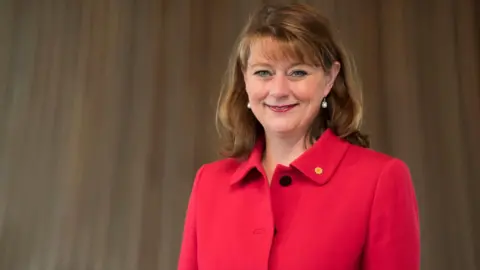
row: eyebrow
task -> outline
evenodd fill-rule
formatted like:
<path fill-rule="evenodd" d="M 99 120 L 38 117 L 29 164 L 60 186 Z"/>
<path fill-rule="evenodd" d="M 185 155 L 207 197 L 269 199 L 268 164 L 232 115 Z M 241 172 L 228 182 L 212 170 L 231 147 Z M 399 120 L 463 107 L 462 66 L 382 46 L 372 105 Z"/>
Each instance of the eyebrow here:
<path fill-rule="evenodd" d="M 273 65 L 263 62 L 256 62 L 252 64 L 247 64 L 247 66 L 253 68 L 253 67 L 262 66 L 266 66 L 270 67 Z M 299 62 L 295 62 L 291 64 L 287 67 L 289 68 L 293 68 L 292 67 L 300 65 L 307 65 L 308 67 L 308 64 L 303 63 Z"/>
<path fill-rule="evenodd" d="M 250 67 L 265 66 L 271 66 L 270 64 L 261 62 L 257 62 L 252 64 L 248 63 L 247 66 Z"/>

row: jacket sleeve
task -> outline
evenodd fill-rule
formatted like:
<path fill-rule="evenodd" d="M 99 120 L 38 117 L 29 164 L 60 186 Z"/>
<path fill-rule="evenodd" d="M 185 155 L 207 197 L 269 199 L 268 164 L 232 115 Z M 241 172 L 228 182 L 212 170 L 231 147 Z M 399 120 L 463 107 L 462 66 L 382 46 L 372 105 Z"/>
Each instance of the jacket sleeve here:
<path fill-rule="evenodd" d="M 363 264 L 362 270 L 420 270 L 420 230 L 417 201 L 409 169 L 404 162 L 397 159 L 392 159 L 383 170 L 378 181 L 371 209 L 368 231 L 362 264 Z"/>
<path fill-rule="evenodd" d="M 184 226 L 182 240 L 178 262 L 178 270 L 198 270 L 197 251 L 196 219 L 196 211 L 198 183 L 202 173 L 204 167 L 201 167 L 197 172 L 190 195 L 188 205 L 184 222 Z"/>

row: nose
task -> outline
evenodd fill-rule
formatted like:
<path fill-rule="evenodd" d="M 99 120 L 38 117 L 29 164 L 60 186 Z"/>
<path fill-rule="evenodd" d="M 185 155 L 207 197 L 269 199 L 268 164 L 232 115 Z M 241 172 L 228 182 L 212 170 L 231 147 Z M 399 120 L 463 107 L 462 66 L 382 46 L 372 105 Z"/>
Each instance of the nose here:
<path fill-rule="evenodd" d="M 277 97 L 283 97 L 288 95 L 290 91 L 289 86 L 288 78 L 284 75 L 282 74 L 278 74 L 270 81 L 271 83 L 269 90 L 271 96 Z"/>

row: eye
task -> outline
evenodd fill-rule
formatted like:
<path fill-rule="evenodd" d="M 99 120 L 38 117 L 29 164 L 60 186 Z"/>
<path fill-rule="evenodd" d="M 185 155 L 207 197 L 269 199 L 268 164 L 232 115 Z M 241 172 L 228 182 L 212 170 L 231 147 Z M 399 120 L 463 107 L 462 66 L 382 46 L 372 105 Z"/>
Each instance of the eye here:
<path fill-rule="evenodd" d="M 261 77 L 265 77 L 270 76 L 273 74 L 270 71 L 266 70 L 261 70 L 254 72 L 254 75 L 260 76 Z"/>
<path fill-rule="evenodd" d="M 290 76 L 297 77 L 303 77 L 309 74 L 305 71 L 301 70 L 294 70 L 296 71 L 292 71 L 290 74 Z"/>

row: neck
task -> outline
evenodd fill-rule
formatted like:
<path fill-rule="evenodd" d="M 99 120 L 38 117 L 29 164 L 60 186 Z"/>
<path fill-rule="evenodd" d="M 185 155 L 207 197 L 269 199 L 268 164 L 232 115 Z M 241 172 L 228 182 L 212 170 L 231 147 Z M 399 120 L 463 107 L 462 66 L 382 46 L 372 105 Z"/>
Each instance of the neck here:
<path fill-rule="evenodd" d="M 304 134 L 300 136 L 284 137 L 268 135 L 265 136 L 266 142 L 266 146 L 264 154 L 263 163 L 264 168 L 270 183 L 271 177 L 276 166 L 279 164 L 287 166 L 300 156 L 305 151 L 307 147 L 310 147 L 310 144 L 307 140 L 307 145 L 306 143 Z"/>

